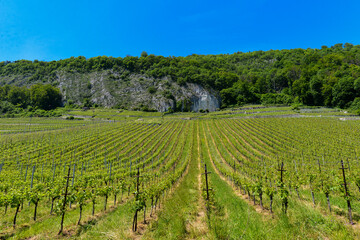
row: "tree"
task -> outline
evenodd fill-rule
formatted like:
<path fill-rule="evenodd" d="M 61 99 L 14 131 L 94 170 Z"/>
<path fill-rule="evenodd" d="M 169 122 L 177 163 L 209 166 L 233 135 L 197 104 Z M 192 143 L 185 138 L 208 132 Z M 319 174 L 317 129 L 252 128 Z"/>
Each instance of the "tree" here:
<path fill-rule="evenodd" d="M 92 105 L 90 99 L 86 98 L 83 100 L 83 107 L 88 108 L 90 108 Z"/>
<path fill-rule="evenodd" d="M 310 91 L 312 95 L 314 105 L 321 106 L 319 105 L 323 105 L 324 100 L 323 99 L 322 92 L 322 88 L 323 86 L 321 80 L 316 76 L 314 76 L 310 81 Z"/>
<path fill-rule="evenodd" d="M 354 98 L 355 97 L 354 80 L 352 77 L 343 77 L 337 82 L 333 88 L 333 100 L 332 102 L 334 106 L 337 106 L 341 108 L 349 107 L 349 105 Z"/>
<path fill-rule="evenodd" d="M 142 57 L 146 58 L 148 55 L 149 54 L 145 51 L 144 50 L 141 54 L 141 58 Z"/>
<path fill-rule="evenodd" d="M 215 87 L 218 89 L 222 89 L 232 87 L 233 84 L 239 80 L 239 78 L 236 74 L 229 72 L 221 71 L 216 74 Z"/>
<path fill-rule="evenodd" d="M 15 105 L 19 105 L 20 107 L 25 108 L 29 103 L 29 90 L 24 87 L 19 87 L 13 86 L 8 93 L 8 101 Z"/>
<path fill-rule="evenodd" d="M 237 97 L 239 93 L 239 90 L 234 88 L 229 88 L 221 90 L 220 94 L 222 101 L 222 107 L 228 107 L 232 105 L 236 104 Z"/>
<path fill-rule="evenodd" d="M 34 85 L 30 88 L 30 100 L 33 107 L 37 107 L 41 109 L 48 110 L 55 109 L 56 107 L 60 107 L 62 104 L 62 96 L 59 89 L 56 88 L 49 84 L 44 85 L 38 84 Z"/>
<path fill-rule="evenodd" d="M 354 81 L 354 87 L 355 91 L 359 94 L 360 90 L 360 77 L 358 78 Z"/>

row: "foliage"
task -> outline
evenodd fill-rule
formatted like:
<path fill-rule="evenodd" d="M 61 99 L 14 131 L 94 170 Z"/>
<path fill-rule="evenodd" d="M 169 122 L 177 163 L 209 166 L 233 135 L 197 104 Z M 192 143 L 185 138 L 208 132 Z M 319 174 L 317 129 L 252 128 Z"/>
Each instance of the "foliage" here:
<path fill-rule="evenodd" d="M 342 108 L 350 106 L 355 97 L 359 97 L 360 81 L 360 45 L 354 45 L 347 43 L 319 49 L 302 49 L 259 51 L 245 53 L 239 52 L 232 54 L 210 55 L 198 55 L 194 54 L 186 57 L 168 57 L 149 55 L 144 51 L 139 57 L 128 56 L 124 58 L 118 58 L 101 56 L 87 59 L 82 56 L 51 62 L 21 60 L 13 62 L 0 62 L 0 77 L 4 79 L 11 76 L 21 76 L 31 83 L 47 82 L 58 85 L 57 73 L 63 71 L 71 73 L 87 73 L 105 70 L 121 73 L 121 80 L 132 74 L 142 74 L 154 79 L 162 79 L 166 77 L 179 84 L 196 83 L 208 88 L 212 88 L 220 93 L 222 100 L 222 108 L 246 103 L 291 104 L 294 99 L 298 99 L 300 103 L 308 105 L 316 105 L 337 106 Z M 23 88 L 10 93 L 11 103 L 15 105 L 19 104 L 23 106 L 26 102 L 26 95 Z M 35 95 L 30 95 L 30 100 L 41 108 L 46 109 L 51 106 L 34 100 Z M 8 95 L 9 89 L 5 88 L 0 90 Z M 164 93 L 166 97 L 170 99 L 172 94 Z M 88 90 L 92 87 L 89 81 L 87 86 Z M 150 88 L 149 92 L 153 94 L 155 89 Z"/>
<path fill-rule="evenodd" d="M 42 109 L 47 110 L 55 109 L 56 107 L 60 107 L 62 103 L 62 97 L 59 89 L 58 89 L 54 87 L 49 84 L 44 85 L 38 84 L 31 86 L 30 91 L 30 97 L 31 105 L 38 108 Z"/>
<path fill-rule="evenodd" d="M 57 114 L 53 114 L 53 112 L 46 112 L 52 110 L 62 105 L 62 96 L 60 90 L 48 84 L 45 85 L 41 84 L 37 84 L 30 87 L 30 88 L 7 85 L 0 87 L 0 113 L 15 114 L 20 114 L 28 116 L 60 116 Z"/>
<path fill-rule="evenodd" d="M 352 103 L 350 107 L 350 109 L 354 111 L 356 114 L 360 115 L 360 97 L 356 97 Z"/>

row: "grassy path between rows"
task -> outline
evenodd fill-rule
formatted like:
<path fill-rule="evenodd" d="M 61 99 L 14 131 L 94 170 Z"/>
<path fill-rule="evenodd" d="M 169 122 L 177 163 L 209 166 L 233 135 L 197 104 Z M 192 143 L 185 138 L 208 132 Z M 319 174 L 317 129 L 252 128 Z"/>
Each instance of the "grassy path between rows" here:
<path fill-rule="evenodd" d="M 209 236 L 206 220 L 206 213 L 205 204 L 201 194 L 202 189 L 200 167 L 200 157 L 199 152 L 200 150 L 198 133 L 196 125 L 194 126 L 193 137 L 192 135 L 193 144 L 188 174 L 187 174 L 174 193 L 163 205 L 163 209 L 159 215 L 157 221 L 152 224 L 149 229 L 144 235 L 143 239 L 214 239 Z"/>

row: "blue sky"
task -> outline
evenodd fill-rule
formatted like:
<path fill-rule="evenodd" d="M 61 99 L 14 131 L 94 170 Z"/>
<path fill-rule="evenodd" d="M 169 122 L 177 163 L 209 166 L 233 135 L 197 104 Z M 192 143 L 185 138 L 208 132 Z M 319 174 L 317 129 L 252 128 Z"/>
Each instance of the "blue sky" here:
<path fill-rule="evenodd" d="M 36 59 L 48 61 L 80 56 L 90 57 L 101 56 L 125 57 L 126 55 L 139 56 L 143 50 L 156 55 L 171 56 L 186 56 L 192 54 L 221 54 L 259 50 L 303 48 L 319 48 L 323 45 L 331 46 L 337 43 L 349 43 L 360 44 L 360 1 L 332 1 L 305 0 L 301 1 L 260 0 L 234 1 L 206 1 L 188 0 L 178 1 L 138 0 L 126 1 L 104 0 L 100 1 L 84 0 L 0 0 L 0 61 L 25 59 L 32 60 Z"/>

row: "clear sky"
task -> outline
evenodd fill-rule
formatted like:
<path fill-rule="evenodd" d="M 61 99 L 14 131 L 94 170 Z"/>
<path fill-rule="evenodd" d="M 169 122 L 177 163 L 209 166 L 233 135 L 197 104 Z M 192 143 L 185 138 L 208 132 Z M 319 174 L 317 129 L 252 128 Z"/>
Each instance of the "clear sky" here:
<path fill-rule="evenodd" d="M 0 0 L 0 61 L 25 59 L 32 60 L 36 59 L 48 61 L 80 56 L 90 57 L 101 56 L 125 57 L 126 55 L 139 56 L 143 50 L 151 54 L 169 56 L 186 56 L 192 54 L 213 54 L 243 52 L 258 50 L 304 48 L 319 48 L 323 45 L 331 46 L 337 43 L 347 43 L 360 44 L 360 1 L 356 0 L 329 1 L 311 0 L 263 0 L 213 1 L 183 0 L 179 1 L 139 0 L 97 0 Z"/>

